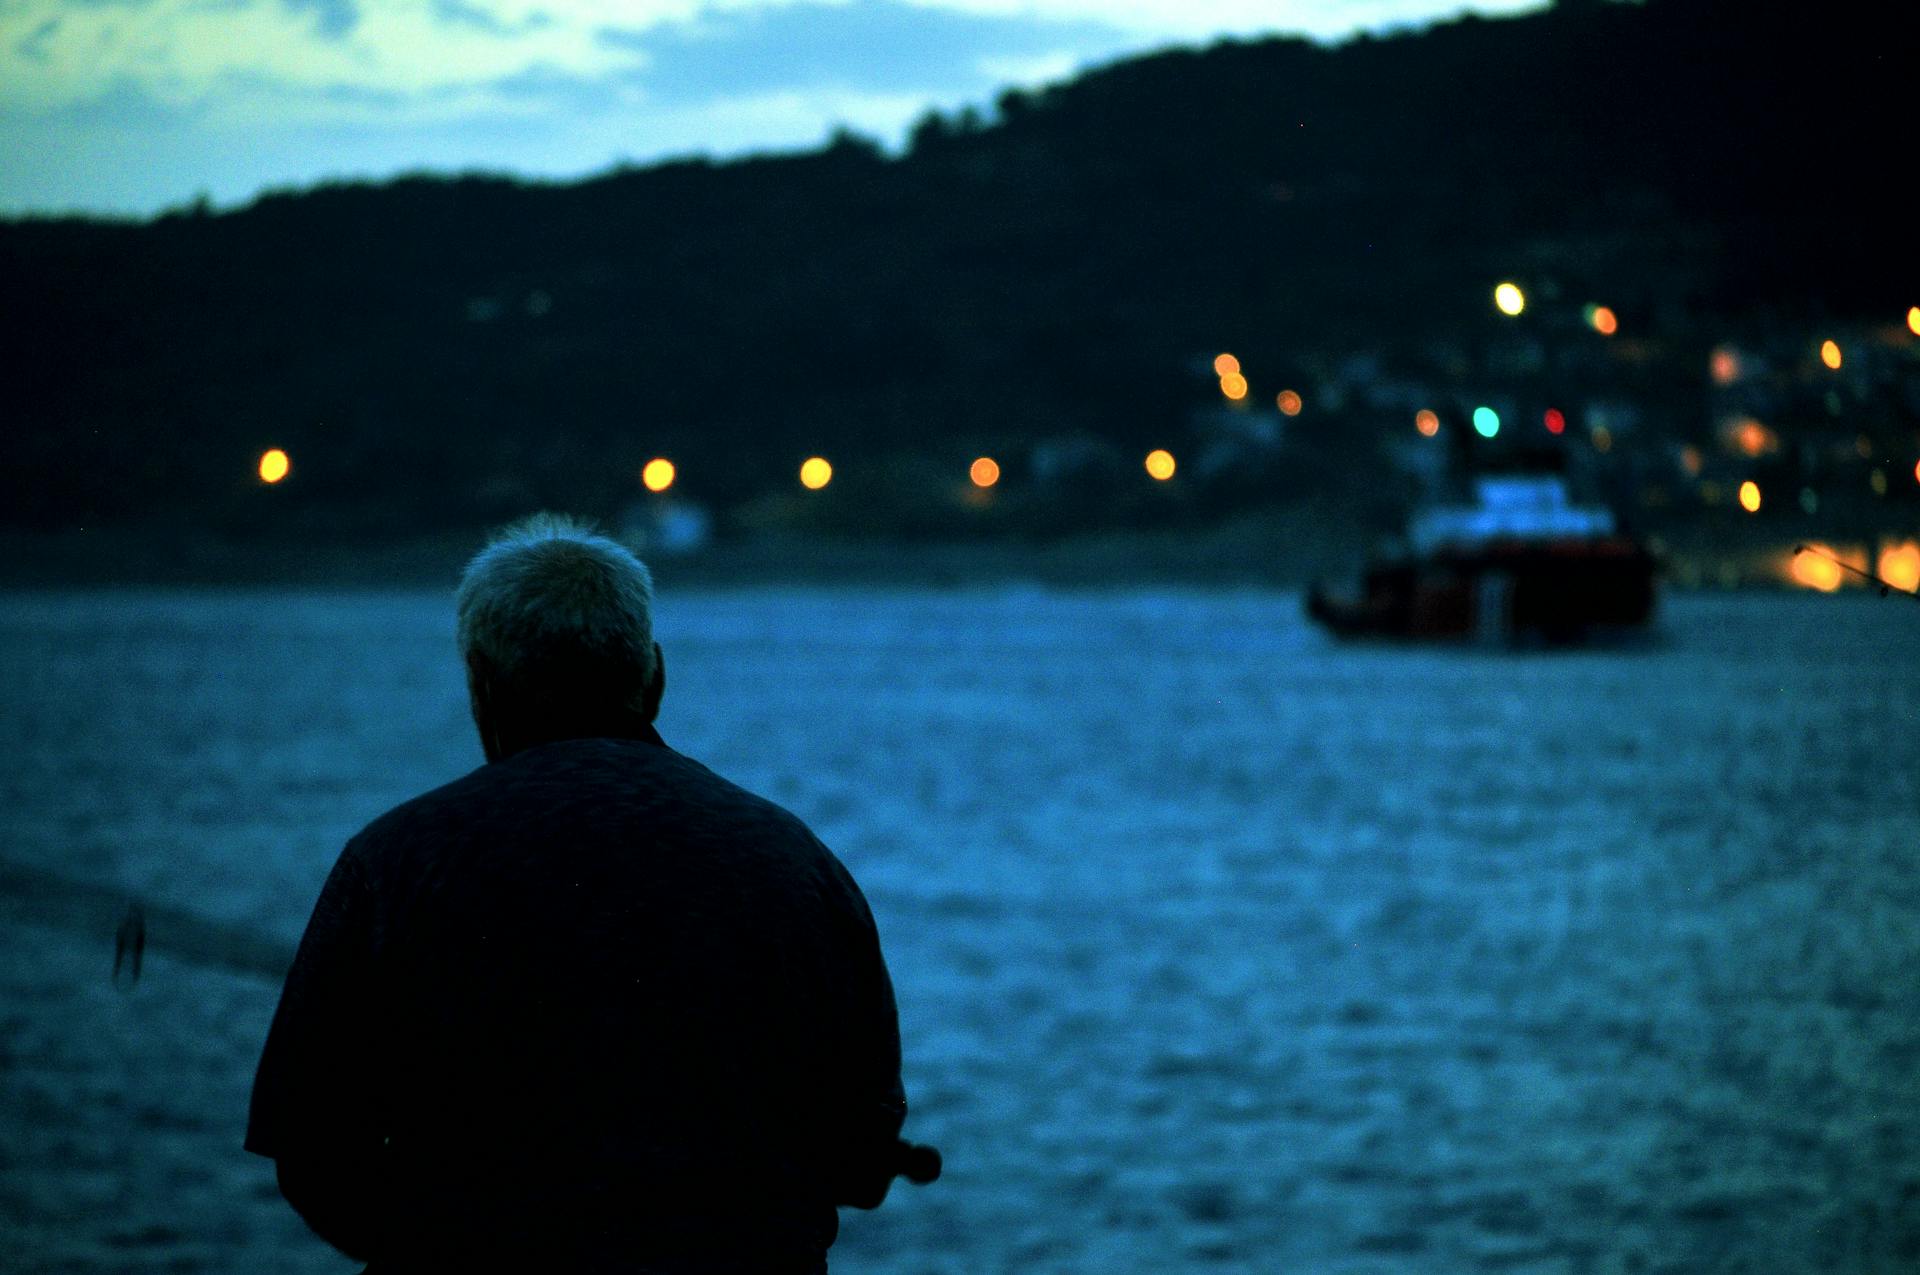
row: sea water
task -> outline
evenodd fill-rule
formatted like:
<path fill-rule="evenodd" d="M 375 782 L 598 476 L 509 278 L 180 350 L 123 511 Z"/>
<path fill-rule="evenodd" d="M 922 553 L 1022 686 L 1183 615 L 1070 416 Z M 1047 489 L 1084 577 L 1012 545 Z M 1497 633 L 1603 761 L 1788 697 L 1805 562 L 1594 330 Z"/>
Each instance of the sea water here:
<path fill-rule="evenodd" d="M 1892 597 L 1674 596 L 1651 641 L 1596 650 L 1528 651 L 1337 645 L 1305 625 L 1290 594 L 1006 591 L 666 593 L 657 618 L 670 674 L 661 728 L 669 743 L 797 812 L 845 859 L 871 899 L 898 990 L 914 1138 L 943 1147 L 947 1176 L 845 1219 L 836 1272 L 1498 1271 L 1908 1271 L 1920 1264 L 1920 608 Z M 445 593 L 123 592 L 0 596 L 0 863 L 20 870 L 0 903 L 0 1267 L 10 1270 L 343 1271 L 355 1268 L 308 1233 L 240 1142 L 252 1069 L 278 991 L 269 977 L 172 954 L 157 932 L 139 984 L 114 987 L 112 927 L 77 920 L 20 880 L 59 879 L 293 942 L 341 842 L 385 807 L 478 765 Z"/>

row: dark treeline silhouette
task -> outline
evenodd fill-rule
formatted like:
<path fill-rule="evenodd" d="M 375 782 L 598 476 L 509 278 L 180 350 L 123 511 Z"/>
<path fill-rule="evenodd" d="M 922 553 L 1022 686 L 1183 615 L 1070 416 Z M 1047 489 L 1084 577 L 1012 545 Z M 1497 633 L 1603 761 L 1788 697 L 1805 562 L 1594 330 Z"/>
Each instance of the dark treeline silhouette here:
<path fill-rule="evenodd" d="M 1490 330 L 1490 282 L 1529 269 L 1570 297 L 1603 296 L 1635 331 L 1680 334 L 1721 316 L 1897 314 L 1914 301 L 1912 207 L 1897 196 L 1915 66 L 1873 2 L 1832 0 L 1814 10 L 1723 0 L 1588 1 L 1513 20 L 1459 20 L 1422 33 L 1324 46 L 1286 38 L 1132 58 L 1039 92 L 1007 92 L 991 115 L 927 116 L 900 158 L 845 133 L 811 153 L 657 163 L 564 185 L 438 175 L 268 194 L 230 213 L 190 207 L 143 223 L 33 218 L 0 224 L 6 319 L 0 517 L 13 526 L 292 527 L 385 534 L 477 524 L 542 504 L 611 513 L 631 498 L 648 455 L 676 458 L 685 492 L 728 510 L 791 487 L 800 455 L 833 455 L 839 492 L 884 523 L 898 476 L 1063 436 L 1092 436 L 1129 449 L 1169 437 L 1197 402 L 1195 358 L 1225 348 L 1275 364 L 1348 349 L 1409 350 Z M 273 444 L 294 454 L 296 479 L 265 502 L 250 461 Z"/>

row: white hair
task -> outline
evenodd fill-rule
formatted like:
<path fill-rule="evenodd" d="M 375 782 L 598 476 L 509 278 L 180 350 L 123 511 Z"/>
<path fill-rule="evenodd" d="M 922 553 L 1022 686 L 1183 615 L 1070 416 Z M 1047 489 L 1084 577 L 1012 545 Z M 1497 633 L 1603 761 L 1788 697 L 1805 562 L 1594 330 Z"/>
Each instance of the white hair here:
<path fill-rule="evenodd" d="M 543 513 L 520 520 L 496 533 L 465 569 L 457 591 L 458 641 L 463 659 L 479 653 L 498 682 L 515 697 L 562 711 L 583 707 L 586 699 L 637 706 L 656 669 L 651 615 L 652 581 L 648 568 L 627 549 L 569 516 Z"/>

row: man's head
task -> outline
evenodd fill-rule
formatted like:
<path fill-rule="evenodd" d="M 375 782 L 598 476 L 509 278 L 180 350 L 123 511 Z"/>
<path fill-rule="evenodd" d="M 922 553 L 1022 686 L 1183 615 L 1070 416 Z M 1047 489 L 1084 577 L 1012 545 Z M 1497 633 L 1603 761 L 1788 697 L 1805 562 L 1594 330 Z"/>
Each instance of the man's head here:
<path fill-rule="evenodd" d="M 458 641 L 467 669 L 474 716 L 488 760 L 498 760 L 531 745 L 558 739 L 636 734 L 654 720 L 664 686 L 664 661 L 651 633 L 651 575 L 628 550 L 568 517 L 540 513 L 501 530 L 467 566 L 458 590 Z"/>

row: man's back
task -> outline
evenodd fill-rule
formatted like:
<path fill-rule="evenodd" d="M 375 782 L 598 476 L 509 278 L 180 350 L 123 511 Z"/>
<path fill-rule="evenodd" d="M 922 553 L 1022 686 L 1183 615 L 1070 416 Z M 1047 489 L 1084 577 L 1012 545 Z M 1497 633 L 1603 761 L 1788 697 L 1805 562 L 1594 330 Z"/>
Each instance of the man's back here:
<path fill-rule="evenodd" d="M 248 1148 L 280 1158 L 307 1148 L 383 1148 L 385 1219 L 372 1270 L 537 1259 L 543 1269 L 817 1270 L 838 1226 L 833 1204 L 886 1156 L 903 1115 L 895 1007 L 871 918 L 851 876 L 797 819 L 650 739 L 568 739 L 532 747 L 394 809 L 350 842 L 321 896 L 270 1035 L 256 1087 Z"/>

